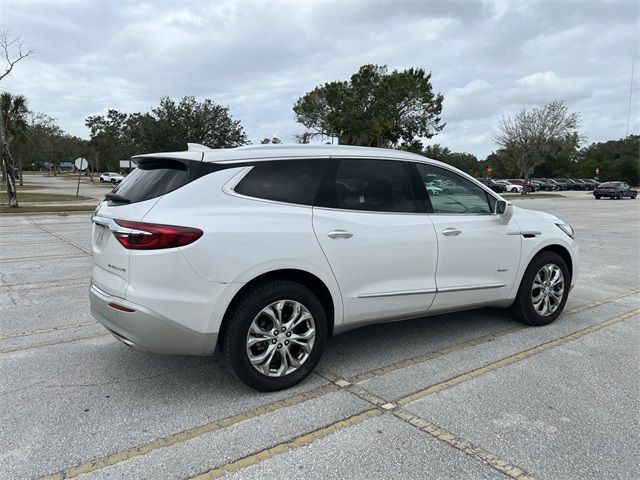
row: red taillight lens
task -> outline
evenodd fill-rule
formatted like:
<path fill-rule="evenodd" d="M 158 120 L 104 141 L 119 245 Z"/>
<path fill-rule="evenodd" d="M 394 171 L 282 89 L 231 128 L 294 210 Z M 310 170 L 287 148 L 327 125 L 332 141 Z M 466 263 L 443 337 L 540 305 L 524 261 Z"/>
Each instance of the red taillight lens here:
<path fill-rule="evenodd" d="M 203 235 L 203 231 L 195 228 L 178 226 L 166 225 L 120 220 L 114 220 L 116 224 L 131 231 L 114 231 L 113 233 L 117 240 L 127 249 L 146 250 L 173 248 L 187 245 L 197 240 Z"/>

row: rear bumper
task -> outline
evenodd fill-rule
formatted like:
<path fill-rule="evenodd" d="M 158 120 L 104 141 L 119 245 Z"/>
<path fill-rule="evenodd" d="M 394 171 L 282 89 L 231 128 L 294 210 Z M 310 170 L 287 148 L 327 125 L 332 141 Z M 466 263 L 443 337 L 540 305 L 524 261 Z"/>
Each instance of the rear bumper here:
<path fill-rule="evenodd" d="M 164 354 L 207 355 L 213 354 L 216 346 L 217 338 L 217 333 L 205 333 L 194 331 L 142 306 L 117 297 L 113 297 L 92 285 L 89 292 L 91 311 L 96 320 L 113 333 L 114 337 L 131 347 L 139 350 Z M 111 302 L 135 311 L 131 312 L 122 311 L 109 306 Z"/>

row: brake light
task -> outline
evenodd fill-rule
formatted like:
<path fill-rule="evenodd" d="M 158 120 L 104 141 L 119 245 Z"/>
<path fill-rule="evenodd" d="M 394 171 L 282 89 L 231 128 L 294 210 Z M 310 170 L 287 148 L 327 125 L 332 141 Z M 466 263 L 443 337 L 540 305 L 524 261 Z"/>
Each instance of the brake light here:
<path fill-rule="evenodd" d="M 203 235 L 203 231 L 195 228 L 178 226 L 157 224 L 138 222 L 123 220 L 114 220 L 116 224 L 128 230 L 116 230 L 112 232 L 121 245 L 127 249 L 146 250 L 173 248 L 187 245 L 194 242 Z"/>

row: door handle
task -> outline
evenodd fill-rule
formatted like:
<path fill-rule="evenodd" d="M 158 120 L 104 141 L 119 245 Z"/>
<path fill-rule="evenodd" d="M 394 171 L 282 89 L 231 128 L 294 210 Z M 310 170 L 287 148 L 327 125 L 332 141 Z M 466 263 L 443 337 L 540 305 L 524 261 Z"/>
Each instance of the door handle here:
<path fill-rule="evenodd" d="M 345 230 L 333 230 L 327 233 L 327 235 L 331 238 L 351 238 L 353 235 L 353 233 Z"/>
<path fill-rule="evenodd" d="M 460 234 L 462 232 L 459 229 L 450 227 L 451 228 L 444 228 L 446 229 L 442 230 L 442 234 L 446 236 L 456 236 Z"/>

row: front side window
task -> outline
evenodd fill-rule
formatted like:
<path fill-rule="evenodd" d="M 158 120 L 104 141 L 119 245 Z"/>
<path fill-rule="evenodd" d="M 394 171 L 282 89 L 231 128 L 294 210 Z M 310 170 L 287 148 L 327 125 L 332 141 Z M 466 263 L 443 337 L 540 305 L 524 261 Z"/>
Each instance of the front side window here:
<path fill-rule="evenodd" d="M 449 214 L 492 214 L 496 200 L 478 185 L 459 175 L 446 169 L 427 164 L 419 163 L 416 167 L 429 197 L 434 213 Z"/>
<path fill-rule="evenodd" d="M 236 186 L 234 190 L 240 194 L 252 197 L 276 201 L 305 205 L 313 205 L 319 185 L 322 179 L 327 162 L 327 159 L 295 159 L 290 160 L 266 161 L 257 163 L 241 181 Z"/>
<path fill-rule="evenodd" d="M 325 188 L 318 202 L 319 206 L 351 210 L 383 212 L 412 213 L 419 211 L 411 183 L 410 166 L 403 161 L 363 159 L 340 159 L 335 170 L 335 175 L 327 179 Z"/>

